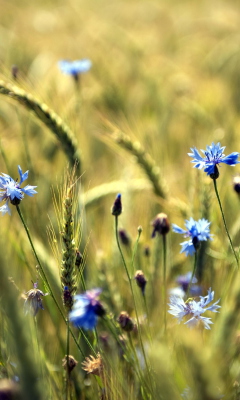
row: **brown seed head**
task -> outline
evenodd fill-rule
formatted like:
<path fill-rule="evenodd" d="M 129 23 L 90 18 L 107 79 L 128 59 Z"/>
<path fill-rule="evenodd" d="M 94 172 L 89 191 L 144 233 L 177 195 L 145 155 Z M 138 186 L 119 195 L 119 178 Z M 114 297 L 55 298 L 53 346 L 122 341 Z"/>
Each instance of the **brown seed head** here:
<path fill-rule="evenodd" d="M 102 358 L 101 357 L 100 353 L 98 353 L 97 356 L 97 358 L 94 358 L 91 354 L 90 357 L 86 357 L 85 361 L 83 362 L 82 363 L 82 367 L 88 374 L 92 374 L 100 376 L 102 372 L 103 368 Z"/>
<path fill-rule="evenodd" d="M 65 370 L 67 369 L 67 358 L 68 360 L 68 364 L 69 372 L 71 372 L 75 367 L 78 363 L 74 357 L 70 355 L 69 354 L 68 358 L 66 354 L 65 356 L 62 360 L 62 365 Z"/>
<path fill-rule="evenodd" d="M 134 330 L 134 324 L 133 320 L 132 320 L 127 312 L 123 311 L 124 312 L 121 312 L 117 320 L 123 330 L 129 332 Z"/>
<path fill-rule="evenodd" d="M 145 289 L 147 282 L 147 281 L 144 274 L 141 270 L 137 270 L 139 271 L 136 271 L 134 278 L 135 279 L 137 284 L 140 288 L 141 289 L 143 294 L 144 294 Z"/>

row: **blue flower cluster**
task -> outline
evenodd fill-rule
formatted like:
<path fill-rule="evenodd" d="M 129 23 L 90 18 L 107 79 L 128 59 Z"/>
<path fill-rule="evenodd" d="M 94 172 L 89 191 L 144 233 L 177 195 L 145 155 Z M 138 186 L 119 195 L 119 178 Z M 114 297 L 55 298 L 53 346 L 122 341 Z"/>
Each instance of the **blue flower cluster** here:
<path fill-rule="evenodd" d="M 186 303 L 181 297 L 177 296 L 171 296 L 169 305 L 170 309 L 168 312 L 178 319 L 179 324 L 185 316 L 191 317 L 185 323 L 188 327 L 192 327 L 196 326 L 199 322 L 203 323 L 205 329 L 210 329 L 210 324 L 212 324 L 211 318 L 201 316 L 207 311 L 218 312 L 218 309 L 222 307 L 218 305 L 220 299 L 212 305 L 208 306 L 209 303 L 213 301 L 214 297 L 214 291 L 211 291 L 211 287 L 208 291 L 208 295 L 204 297 L 200 296 L 200 300 L 198 302 L 192 299 L 188 299 Z"/>
<path fill-rule="evenodd" d="M 34 190 L 37 186 L 28 185 L 23 188 L 19 187 L 28 177 L 28 171 L 22 174 L 22 170 L 20 166 L 18 166 L 18 170 L 20 178 L 20 181 L 15 180 L 8 175 L 3 173 L 0 176 L 0 201 L 7 201 L 4 205 L 0 207 L 0 211 L 3 216 L 8 212 L 11 216 L 11 211 L 9 207 L 9 202 L 14 205 L 18 205 L 26 193 L 28 196 L 32 196 L 37 192 Z"/>
<path fill-rule="evenodd" d="M 189 255 L 193 255 L 195 252 L 198 246 L 200 241 L 205 241 L 208 239 L 212 240 L 212 236 L 209 229 L 210 223 L 205 219 L 201 219 L 197 221 L 196 222 L 193 218 L 189 218 L 191 219 L 185 221 L 185 225 L 187 229 L 185 230 L 181 228 L 175 224 L 172 224 L 173 230 L 175 232 L 181 234 L 183 234 L 185 238 L 189 238 L 189 240 L 182 242 L 181 245 L 182 246 L 181 253 L 185 252 L 187 256 Z"/>

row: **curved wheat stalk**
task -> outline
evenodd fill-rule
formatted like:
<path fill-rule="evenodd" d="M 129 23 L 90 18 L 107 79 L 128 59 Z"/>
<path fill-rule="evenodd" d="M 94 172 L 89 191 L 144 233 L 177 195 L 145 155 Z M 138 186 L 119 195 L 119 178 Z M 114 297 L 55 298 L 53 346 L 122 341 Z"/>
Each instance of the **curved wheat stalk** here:
<path fill-rule="evenodd" d="M 6 95 L 21 104 L 30 111 L 32 111 L 38 119 L 44 123 L 54 134 L 57 138 L 61 144 L 62 148 L 69 160 L 71 167 L 75 165 L 78 173 L 80 173 L 81 167 L 81 158 L 76 139 L 72 131 L 54 111 L 49 108 L 46 104 L 42 103 L 37 99 L 29 93 L 21 89 L 14 85 L 7 83 L 0 79 L 0 94 Z"/>

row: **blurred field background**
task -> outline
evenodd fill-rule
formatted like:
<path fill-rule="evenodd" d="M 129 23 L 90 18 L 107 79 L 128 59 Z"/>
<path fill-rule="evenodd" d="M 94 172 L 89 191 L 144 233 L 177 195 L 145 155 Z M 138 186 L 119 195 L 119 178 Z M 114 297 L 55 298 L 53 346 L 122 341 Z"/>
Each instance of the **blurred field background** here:
<path fill-rule="evenodd" d="M 120 311 L 126 311 L 134 318 L 134 307 L 114 234 L 114 220 L 110 210 L 117 193 L 122 193 L 123 212 L 119 219 L 119 228 L 125 229 L 132 240 L 132 249 L 137 238 L 139 225 L 143 228 L 136 255 L 135 270 L 142 269 L 148 280 L 146 294 L 150 315 L 150 327 L 144 330 L 144 339 L 152 371 L 154 389 L 149 397 L 144 394 L 131 366 L 126 367 L 119 357 L 117 348 L 111 333 L 100 319 L 97 329 L 100 337 L 104 334 L 108 338 L 100 346 L 90 332 L 87 336 L 96 352 L 100 351 L 107 365 L 109 394 L 99 394 L 98 382 L 82 370 L 81 363 L 92 351 L 81 336 L 82 355 L 71 338 L 69 351 L 79 362 L 72 374 L 70 399 L 221 399 L 240 399 L 239 328 L 239 274 L 235 267 L 211 180 L 206 174 L 193 168 L 187 155 L 191 146 L 204 149 L 214 141 L 226 146 L 225 154 L 240 150 L 240 30 L 240 9 L 238 1 L 164 1 L 150 0 L 108 1 L 104 0 L 30 1 L 0 1 L 0 79 L 25 90 L 58 114 L 74 133 L 81 156 L 81 178 L 77 193 L 76 227 L 81 227 L 79 249 L 84 255 L 84 276 L 87 289 L 100 286 L 103 290 L 101 297 L 108 312 L 116 319 Z M 66 328 L 50 296 L 43 297 L 45 311 L 39 310 L 35 325 L 32 317 L 24 315 L 21 294 L 33 288 L 31 281 L 39 280 L 39 289 L 45 291 L 36 269 L 36 263 L 17 212 L 12 205 L 12 215 L 1 216 L 0 257 L 1 272 L 0 378 L 19 379 L 24 389 L 24 399 L 33 398 L 24 385 L 30 379 L 26 371 L 41 367 L 45 381 L 40 377 L 39 399 L 65 399 L 65 373 L 61 363 L 65 353 Z M 58 220 L 53 198 L 60 204 L 63 184 L 71 167 L 60 143 L 49 129 L 21 104 L 10 96 L 0 94 L 0 133 L 1 142 L 0 171 L 17 178 L 17 165 L 30 172 L 27 184 L 37 185 L 38 195 L 23 200 L 21 207 L 37 250 L 61 307 L 60 267 L 62 250 L 55 251 L 51 230 L 56 231 L 56 242 L 61 250 Z M 203 296 L 211 286 L 215 293 L 215 301 L 222 297 L 220 315 L 213 315 L 212 331 L 190 330 L 169 315 L 167 338 L 163 334 L 163 312 L 160 299 L 153 299 L 152 292 L 161 291 L 161 280 L 154 280 L 156 267 L 161 269 L 162 251 L 160 239 L 151 239 L 151 222 L 159 212 L 165 212 L 171 222 L 183 227 L 185 218 L 209 218 L 214 240 L 207 245 L 201 259 Z M 233 189 L 232 178 L 240 172 L 240 167 L 231 168 L 224 165 L 220 169 L 219 190 L 226 218 L 235 247 L 239 248 L 240 230 L 239 198 Z M 181 237 L 170 232 L 168 236 L 167 273 L 168 288 L 174 288 L 177 275 L 192 271 L 194 258 L 179 254 Z M 93 65 L 90 71 L 80 77 L 78 91 L 71 76 L 63 75 L 58 67 L 58 61 L 64 59 L 75 60 L 89 58 Z M 160 186 L 164 188 L 164 195 L 157 193 L 141 162 L 141 150 L 160 176 Z M 137 151 L 126 149 L 116 138 L 121 133 L 126 134 Z M 138 289 L 134 282 L 140 316 L 144 314 L 144 306 Z M 30 366 L 24 362 L 19 349 L 29 352 Z M 19 72 L 16 80 L 12 78 L 11 65 L 17 65 Z M 124 252 L 127 262 L 131 259 L 131 253 L 126 248 Z M 140 352 L 137 337 L 133 337 L 134 347 Z M 16 332 L 18 326 L 24 327 L 22 336 Z M 191 394 L 181 395 L 188 386 Z M 21 344 L 26 334 L 26 347 Z M 151 252 L 146 258 L 146 246 Z M 84 290 L 80 283 L 77 292 Z"/>

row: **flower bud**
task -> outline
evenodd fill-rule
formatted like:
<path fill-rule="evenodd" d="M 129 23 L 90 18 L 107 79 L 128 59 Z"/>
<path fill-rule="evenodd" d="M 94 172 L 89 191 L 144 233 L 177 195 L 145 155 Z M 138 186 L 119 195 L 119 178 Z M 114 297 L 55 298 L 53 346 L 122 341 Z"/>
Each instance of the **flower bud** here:
<path fill-rule="evenodd" d="M 157 232 L 160 235 L 165 235 L 169 232 L 170 228 L 170 226 L 167 215 L 164 213 L 159 213 L 151 223 L 153 227 L 152 237 L 153 239 L 156 235 Z"/>
<path fill-rule="evenodd" d="M 134 278 L 135 279 L 137 284 L 140 288 L 142 292 L 143 296 L 144 295 L 145 289 L 147 282 L 146 278 L 145 278 L 144 274 L 141 270 L 137 270 L 139 271 L 136 271 Z"/>
<path fill-rule="evenodd" d="M 239 194 L 240 194 L 240 176 L 235 176 L 233 179 L 233 187 L 236 193 Z"/>
<path fill-rule="evenodd" d="M 67 363 L 68 365 L 68 369 L 70 373 L 75 367 L 78 363 L 73 356 L 69 355 L 68 354 L 68 358 L 67 355 L 65 355 L 65 356 L 62 360 L 62 365 L 65 370 L 67 369 Z"/>
<path fill-rule="evenodd" d="M 131 240 L 128 234 L 127 234 L 126 230 L 122 229 L 120 229 L 118 233 L 119 233 L 119 237 L 122 244 L 126 246 L 130 246 L 131 242 Z"/>
<path fill-rule="evenodd" d="M 122 213 L 122 209 L 121 194 L 118 194 L 115 200 L 111 210 L 112 215 L 117 216 L 118 216 Z"/>
<path fill-rule="evenodd" d="M 127 332 L 133 331 L 134 329 L 134 324 L 133 320 L 132 320 L 127 312 L 123 311 L 124 312 L 121 312 L 118 318 L 118 322 L 123 330 Z"/>

